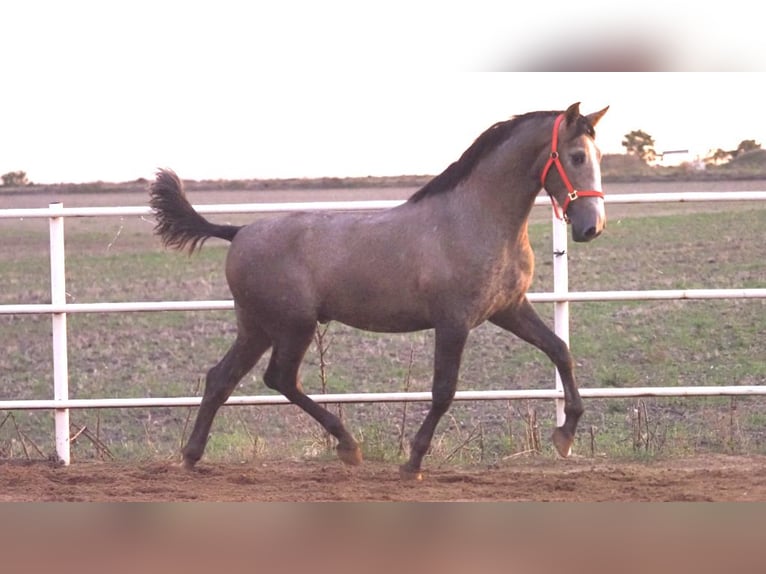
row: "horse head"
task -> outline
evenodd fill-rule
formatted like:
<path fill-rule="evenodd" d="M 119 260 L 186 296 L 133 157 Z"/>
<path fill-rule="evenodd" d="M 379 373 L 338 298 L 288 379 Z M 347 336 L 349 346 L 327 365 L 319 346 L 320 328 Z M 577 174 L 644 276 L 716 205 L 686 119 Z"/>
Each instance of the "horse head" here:
<path fill-rule="evenodd" d="M 547 156 L 541 176 L 541 184 L 550 195 L 556 215 L 572 224 L 572 238 L 578 242 L 586 242 L 598 237 L 605 227 L 606 219 L 601 182 L 600 162 L 601 154 L 595 143 L 595 127 L 609 107 L 586 116 L 580 114 L 579 103 L 575 103 L 555 119 L 552 133 L 550 150 L 545 152 Z"/>

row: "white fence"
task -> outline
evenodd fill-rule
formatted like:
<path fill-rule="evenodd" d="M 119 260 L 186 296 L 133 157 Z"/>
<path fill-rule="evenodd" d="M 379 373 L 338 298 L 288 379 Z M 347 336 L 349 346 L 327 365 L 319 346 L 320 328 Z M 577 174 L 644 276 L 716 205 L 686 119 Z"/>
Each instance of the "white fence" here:
<path fill-rule="evenodd" d="M 57 202 L 46 208 L 0 210 L 0 219 L 45 218 L 49 220 L 50 240 L 51 304 L 0 304 L 0 314 L 50 314 L 52 318 L 53 353 L 53 400 L 1 400 L 0 410 L 46 409 L 55 411 L 55 438 L 57 455 L 64 464 L 70 464 L 69 409 L 175 406 L 198 406 L 201 397 L 69 399 L 68 384 L 67 314 L 75 313 L 178 311 L 234 309 L 231 300 L 204 301 L 126 302 L 102 303 L 66 303 L 64 221 L 68 217 L 133 216 L 152 215 L 149 207 L 100 207 L 66 208 Z M 749 298 L 766 298 L 766 288 L 570 292 L 568 288 L 567 245 L 567 229 L 565 224 L 553 217 L 554 292 L 527 294 L 531 302 L 553 302 L 555 309 L 555 332 L 569 343 L 569 301 L 586 301 Z M 584 398 L 613 398 L 622 397 L 766 395 L 766 385 L 741 385 L 735 386 L 640 387 L 626 388 L 583 388 L 579 391 Z M 398 205 L 401 201 L 353 201 L 345 202 L 270 203 L 195 206 L 199 212 L 206 214 L 283 212 L 305 210 L 365 210 L 389 208 Z M 737 192 L 697 192 L 606 195 L 607 203 L 646 203 L 736 201 L 766 201 L 766 191 L 741 191 Z M 548 390 L 458 391 L 454 400 L 555 399 L 559 425 L 563 420 L 563 390 L 556 372 L 556 386 Z M 427 401 L 432 398 L 430 392 L 395 392 L 391 393 L 355 393 L 311 395 L 317 402 L 332 403 Z M 282 396 L 233 396 L 227 401 L 228 405 L 271 405 L 288 403 Z M 539 197 L 535 205 L 548 205 L 548 197 Z"/>

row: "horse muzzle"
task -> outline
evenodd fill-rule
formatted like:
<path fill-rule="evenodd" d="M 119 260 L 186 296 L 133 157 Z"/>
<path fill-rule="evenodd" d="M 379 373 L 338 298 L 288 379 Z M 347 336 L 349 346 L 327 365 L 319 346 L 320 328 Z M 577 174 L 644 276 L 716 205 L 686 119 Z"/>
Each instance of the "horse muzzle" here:
<path fill-rule="evenodd" d="M 588 242 L 599 236 L 603 231 L 606 225 L 606 217 L 603 198 L 598 197 L 582 197 L 570 204 L 566 214 L 572 229 L 572 239 L 576 242 Z"/>

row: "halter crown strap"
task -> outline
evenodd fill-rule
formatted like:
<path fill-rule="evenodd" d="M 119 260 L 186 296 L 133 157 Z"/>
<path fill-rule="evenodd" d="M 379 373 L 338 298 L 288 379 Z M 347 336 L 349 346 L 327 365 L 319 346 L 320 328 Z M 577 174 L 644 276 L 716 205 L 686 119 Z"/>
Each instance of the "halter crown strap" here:
<path fill-rule="evenodd" d="M 569 204 L 580 197 L 604 197 L 603 191 L 592 190 L 580 191 L 576 190 L 569 179 L 561 162 L 558 151 L 558 136 L 561 124 L 565 117 L 565 114 L 558 115 L 554 123 L 552 137 L 551 152 L 541 174 L 541 185 L 545 189 L 545 181 L 552 165 L 555 165 L 562 180 L 567 190 L 567 197 L 560 209 L 558 203 L 552 194 L 548 192 L 551 201 L 555 216 L 561 220 L 568 220 L 566 214 Z"/>

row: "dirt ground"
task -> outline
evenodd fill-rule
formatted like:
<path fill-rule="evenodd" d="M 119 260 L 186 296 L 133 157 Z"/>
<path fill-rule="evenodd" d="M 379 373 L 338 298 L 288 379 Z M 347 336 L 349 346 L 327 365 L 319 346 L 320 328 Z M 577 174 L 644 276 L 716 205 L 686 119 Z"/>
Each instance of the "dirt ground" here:
<path fill-rule="evenodd" d="M 171 463 L 74 462 L 68 467 L 58 467 L 46 462 L 0 461 L 0 501 L 441 501 L 766 501 L 766 457 L 716 456 L 645 462 L 627 462 L 580 458 L 567 460 L 537 459 L 516 459 L 491 468 L 449 469 L 427 469 L 421 483 L 401 482 L 396 464 L 365 461 L 361 467 L 348 468 L 335 461 L 287 461 L 271 460 L 245 464 L 200 463 L 196 471 L 188 472 Z"/>

